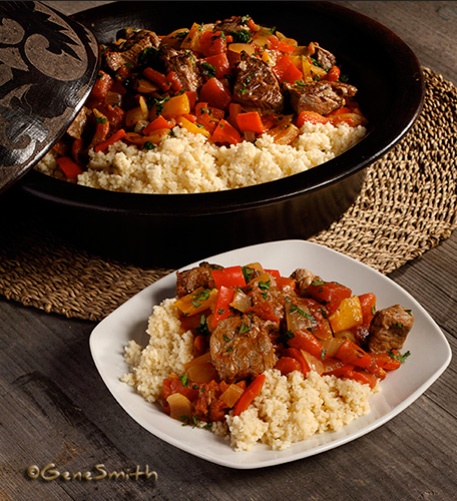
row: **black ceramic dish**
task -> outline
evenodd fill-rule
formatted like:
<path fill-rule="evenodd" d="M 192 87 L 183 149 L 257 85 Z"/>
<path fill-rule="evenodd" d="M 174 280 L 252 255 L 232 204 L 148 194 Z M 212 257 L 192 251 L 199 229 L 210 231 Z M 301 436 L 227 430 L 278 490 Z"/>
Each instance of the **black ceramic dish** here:
<path fill-rule="evenodd" d="M 21 184 L 21 190 L 34 199 L 34 203 L 63 231 L 70 226 L 70 235 L 90 250 L 109 256 L 144 265 L 179 266 L 215 253 L 250 244 L 286 238 L 307 238 L 327 227 L 347 210 L 359 194 L 365 178 L 366 167 L 380 158 L 402 138 L 417 118 L 423 98 L 423 79 L 420 65 L 411 49 L 393 33 L 375 21 L 330 2 L 294 1 L 269 2 L 267 9 L 264 2 L 129 2 L 104 5 L 78 14 L 74 17 L 93 31 L 100 42 L 112 41 L 117 31 L 127 26 L 146 27 L 162 35 L 177 28 L 190 26 L 192 22 L 210 22 L 234 15 L 250 14 L 257 23 L 273 27 L 304 44 L 315 41 L 335 54 L 344 72 L 359 90 L 357 99 L 369 122 L 369 132 L 361 142 L 340 156 L 309 171 L 276 181 L 246 188 L 215 193 L 172 195 L 152 195 L 115 193 L 73 185 L 30 171 Z"/>

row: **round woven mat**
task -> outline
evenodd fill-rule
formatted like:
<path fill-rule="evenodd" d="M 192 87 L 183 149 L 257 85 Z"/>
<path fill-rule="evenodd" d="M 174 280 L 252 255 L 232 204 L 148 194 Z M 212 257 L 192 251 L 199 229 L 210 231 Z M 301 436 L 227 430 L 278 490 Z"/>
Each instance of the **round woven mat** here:
<path fill-rule="evenodd" d="M 434 247 L 449 236 L 457 224 L 457 172 L 456 167 L 457 135 L 457 87 L 429 69 L 424 67 L 426 90 L 424 106 L 418 119 L 410 131 L 397 146 L 381 159 L 368 168 L 365 184 L 357 200 L 336 223 L 310 240 L 355 258 L 385 274 L 389 273 Z M 1 228 L 0 251 L 0 294 L 8 299 L 49 312 L 80 319 L 99 321 L 136 293 L 173 270 L 161 269 L 148 269 L 104 259 L 73 247 L 39 226 L 31 216 Z"/>

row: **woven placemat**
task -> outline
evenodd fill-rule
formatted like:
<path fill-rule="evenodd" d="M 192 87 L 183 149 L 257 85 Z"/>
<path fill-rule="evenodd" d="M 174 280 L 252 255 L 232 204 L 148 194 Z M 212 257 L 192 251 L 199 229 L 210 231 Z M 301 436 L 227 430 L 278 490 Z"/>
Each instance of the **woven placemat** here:
<path fill-rule="evenodd" d="M 310 240 L 355 258 L 385 274 L 392 272 L 448 238 L 457 225 L 457 178 L 456 162 L 457 140 L 457 87 L 428 68 L 424 68 L 426 91 L 424 106 L 418 120 L 402 141 L 386 155 L 368 168 L 365 184 L 357 200 L 339 220 Z M 132 296 L 172 270 L 166 269 L 150 269 L 104 259 L 75 248 L 37 224 L 31 215 L 1 229 L 0 246 L 0 294 L 12 301 L 71 318 L 99 321 Z"/>

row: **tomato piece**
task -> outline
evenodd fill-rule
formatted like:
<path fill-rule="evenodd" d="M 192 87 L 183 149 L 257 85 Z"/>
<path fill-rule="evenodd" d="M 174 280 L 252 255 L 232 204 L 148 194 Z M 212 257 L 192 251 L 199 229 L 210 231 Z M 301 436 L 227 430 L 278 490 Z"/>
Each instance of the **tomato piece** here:
<path fill-rule="evenodd" d="M 211 106 L 221 109 L 225 110 L 228 106 L 231 101 L 231 94 L 229 90 L 223 84 L 220 80 L 215 77 L 211 77 L 208 81 L 204 83 L 200 89 L 199 96 L 200 101 L 207 102 Z"/>
<path fill-rule="evenodd" d="M 230 72 L 230 64 L 226 51 L 218 54 L 207 57 L 201 61 L 207 63 L 214 68 L 215 72 L 215 77 L 219 79 L 225 78 Z"/>
<path fill-rule="evenodd" d="M 296 81 L 303 79 L 303 74 L 295 65 L 287 55 L 283 55 L 277 62 L 273 68 L 273 71 L 280 82 L 286 82 L 292 84 Z"/>
<path fill-rule="evenodd" d="M 277 288 L 281 290 L 285 290 L 287 289 L 294 290 L 295 286 L 295 282 L 293 278 L 278 276 L 280 277 L 275 277 L 276 281 Z"/>
<path fill-rule="evenodd" d="M 349 364 L 352 364 L 358 367 L 364 368 L 368 368 L 372 363 L 372 356 L 355 343 L 349 340 L 345 340 L 341 345 L 338 350 L 335 357 Z"/>
<path fill-rule="evenodd" d="M 265 374 L 257 375 L 247 387 L 242 396 L 237 401 L 233 410 L 234 415 L 238 416 L 248 408 L 253 401 L 259 394 L 264 384 L 266 378 Z"/>
<path fill-rule="evenodd" d="M 330 281 L 326 282 L 321 280 L 315 280 L 307 289 L 308 294 L 314 299 L 325 305 L 329 315 L 333 313 L 338 307 L 343 299 L 348 298 L 352 295 L 352 290 L 345 286 L 334 281 Z"/>
<path fill-rule="evenodd" d="M 212 32 L 214 31 L 207 31 L 202 34 L 199 43 L 199 49 L 202 54 L 206 57 L 216 55 L 227 52 L 227 42 L 224 34 L 220 31 Z"/>
<path fill-rule="evenodd" d="M 274 368 L 280 371 L 282 375 L 286 375 L 292 372 L 297 371 L 301 371 L 302 369 L 299 361 L 292 357 L 288 356 L 282 356 L 276 364 Z"/>

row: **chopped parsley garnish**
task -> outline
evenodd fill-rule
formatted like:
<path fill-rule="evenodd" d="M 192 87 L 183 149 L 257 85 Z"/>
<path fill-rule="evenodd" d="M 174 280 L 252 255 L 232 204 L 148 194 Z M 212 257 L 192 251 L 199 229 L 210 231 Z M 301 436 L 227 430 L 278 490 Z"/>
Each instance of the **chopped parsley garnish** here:
<path fill-rule="evenodd" d="M 202 62 L 201 64 L 202 74 L 207 77 L 210 78 L 215 77 L 216 75 L 216 69 L 214 66 L 207 62 Z"/>
<path fill-rule="evenodd" d="M 410 351 L 405 352 L 403 355 L 398 353 L 396 353 L 391 350 L 389 352 L 389 356 L 393 359 L 400 361 L 402 363 L 404 363 L 409 356 L 411 355 Z"/>
<path fill-rule="evenodd" d="M 239 332 L 242 334 L 250 331 L 251 327 L 245 323 L 242 323 L 240 327 Z"/>

